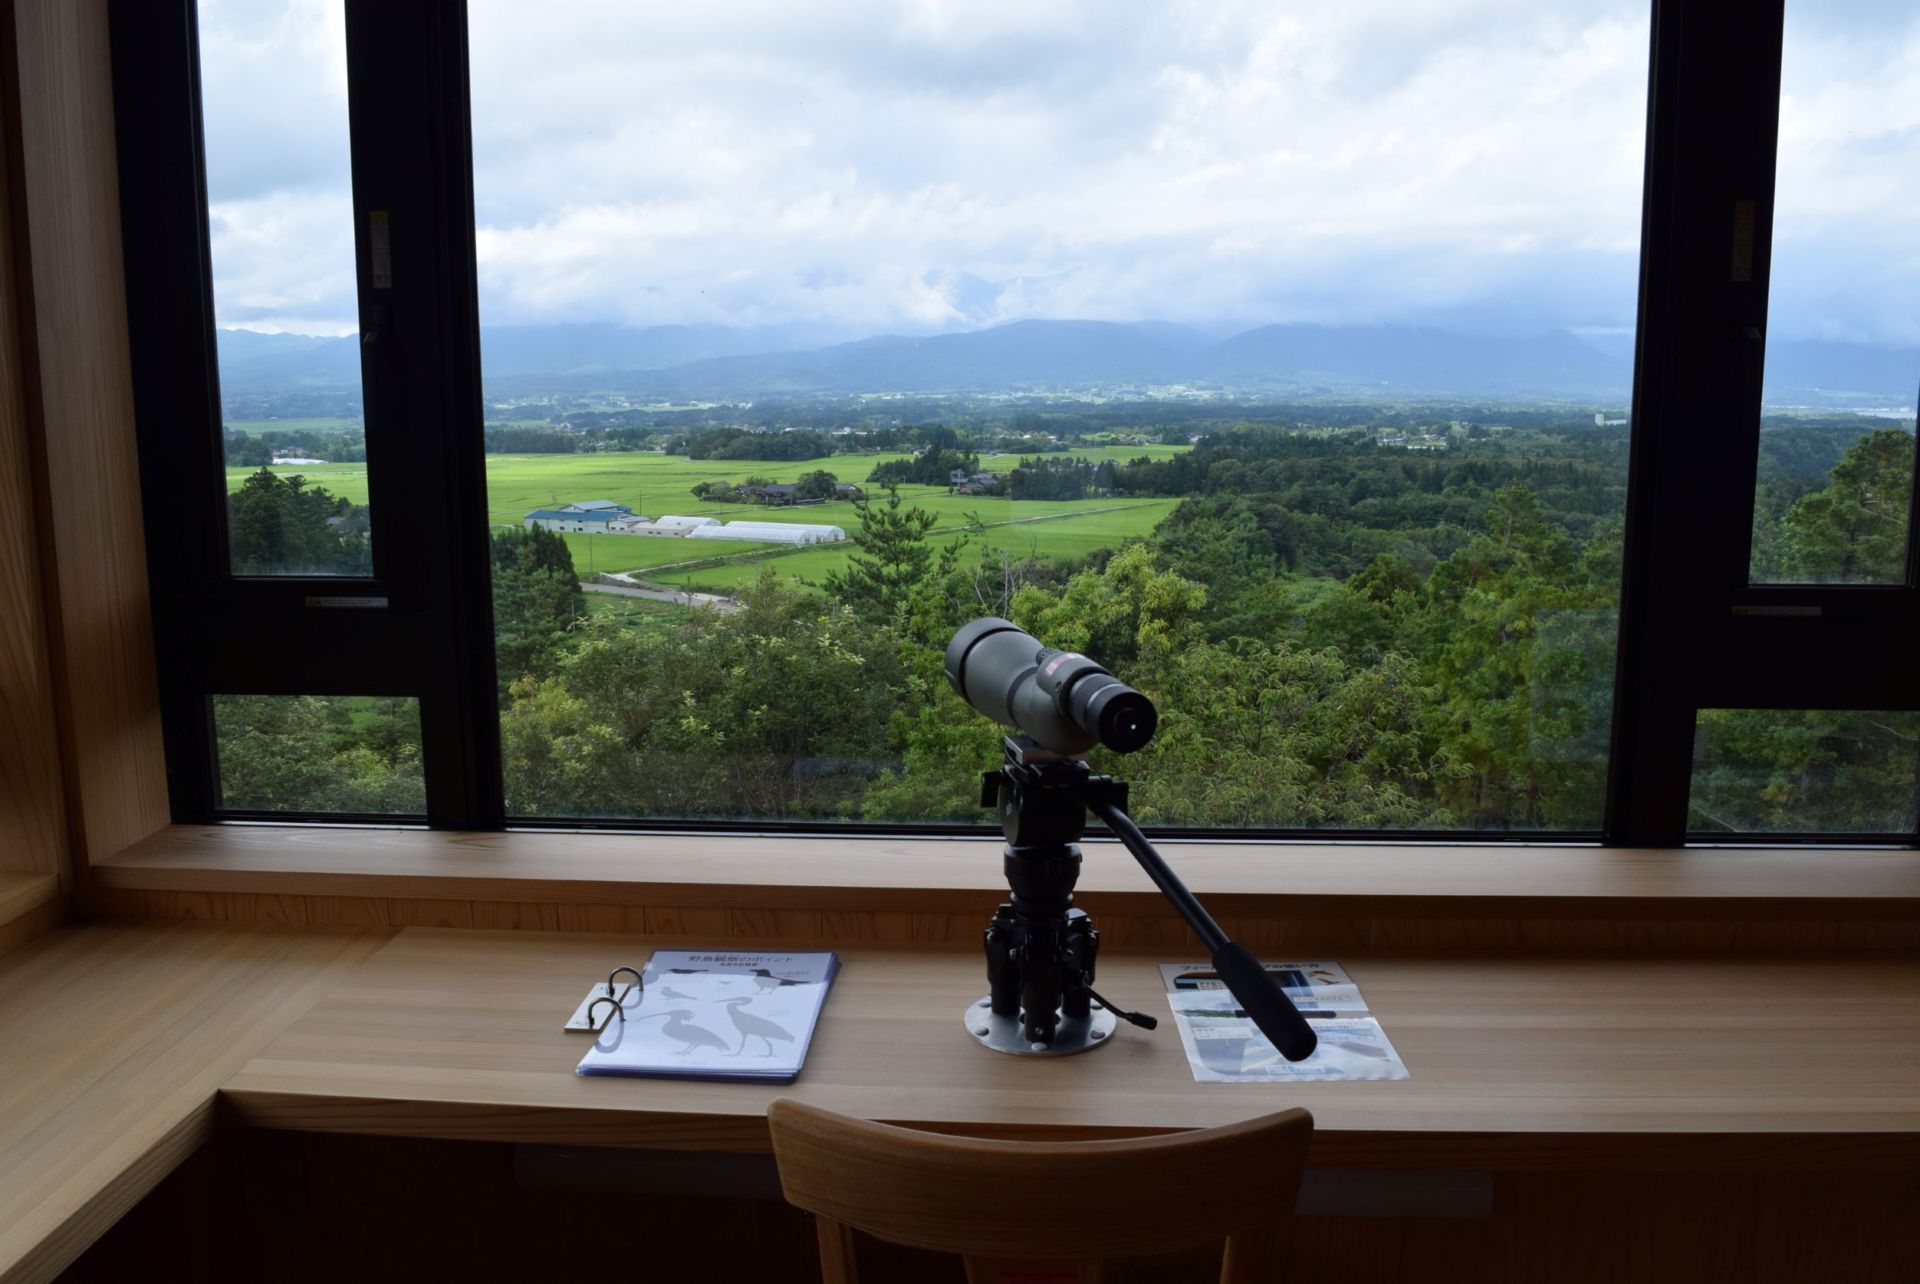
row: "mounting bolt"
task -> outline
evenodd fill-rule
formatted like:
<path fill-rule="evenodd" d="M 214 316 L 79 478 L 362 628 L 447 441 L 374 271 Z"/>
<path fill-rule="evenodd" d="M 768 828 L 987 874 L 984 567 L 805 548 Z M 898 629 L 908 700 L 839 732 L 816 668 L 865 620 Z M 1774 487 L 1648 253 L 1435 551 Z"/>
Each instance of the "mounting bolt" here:
<path fill-rule="evenodd" d="M 975 1007 L 988 1008 L 991 1004 L 991 998 L 987 997 L 982 999 L 976 1003 Z"/>
<path fill-rule="evenodd" d="M 1106 1031 L 1097 1029 L 1090 1032 L 1090 1040 L 1097 1041 L 1104 1039 L 1107 1033 Z"/>
<path fill-rule="evenodd" d="M 1030 1044 L 1030 1050 L 1034 1052 L 1041 1052 L 1046 1050 L 1047 1044 L 1040 1041 L 1035 1041 Z"/>
<path fill-rule="evenodd" d="M 986 1026 L 978 1026 L 973 1029 L 973 1033 L 978 1037 L 986 1037 L 990 1032 L 990 1027 Z"/>

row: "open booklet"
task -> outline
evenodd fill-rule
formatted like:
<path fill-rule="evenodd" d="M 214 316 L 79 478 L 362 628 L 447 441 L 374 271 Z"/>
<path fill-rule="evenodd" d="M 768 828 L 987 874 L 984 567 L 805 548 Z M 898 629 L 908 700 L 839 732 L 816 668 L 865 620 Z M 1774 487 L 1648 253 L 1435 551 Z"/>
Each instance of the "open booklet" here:
<path fill-rule="evenodd" d="M 1310 1020 L 1319 1042 L 1313 1054 L 1301 1062 L 1287 1062 L 1260 1031 L 1207 963 L 1160 965 L 1170 1006 L 1195 1079 L 1202 1082 L 1289 1082 L 1403 1079 L 1410 1077 L 1399 1056 L 1344 968 L 1332 963 L 1265 963 L 1297 1009 Z"/>
<path fill-rule="evenodd" d="M 704 951 L 656 951 L 644 970 L 644 984 L 637 999 L 608 1021 L 576 1069 L 578 1074 L 702 1079 L 745 1082 L 791 1083 L 802 1068 L 814 1028 L 840 961 L 834 953 L 735 953 Z"/>

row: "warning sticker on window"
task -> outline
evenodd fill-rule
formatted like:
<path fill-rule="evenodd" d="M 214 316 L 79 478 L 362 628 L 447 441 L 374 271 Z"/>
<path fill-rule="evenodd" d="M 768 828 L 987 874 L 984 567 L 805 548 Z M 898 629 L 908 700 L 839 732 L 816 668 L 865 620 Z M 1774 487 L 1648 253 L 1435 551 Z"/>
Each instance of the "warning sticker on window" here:
<path fill-rule="evenodd" d="M 387 211 L 375 210 L 370 213 L 370 254 L 372 289 L 392 289 L 391 249 L 389 215 Z"/>

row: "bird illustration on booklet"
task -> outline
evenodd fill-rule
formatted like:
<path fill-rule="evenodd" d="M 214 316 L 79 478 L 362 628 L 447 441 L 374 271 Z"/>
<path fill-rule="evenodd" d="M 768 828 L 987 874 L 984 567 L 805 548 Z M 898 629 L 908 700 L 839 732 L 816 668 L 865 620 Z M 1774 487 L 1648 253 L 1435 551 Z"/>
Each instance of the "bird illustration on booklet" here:
<path fill-rule="evenodd" d="M 683 1078 L 746 1082 L 788 1083 L 797 1078 L 839 961 L 832 952 L 777 954 L 657 951 L 646 966 L 640 1001 L 625 1009 L 623 1018 L 611 1017 L 577 1067 L 577 1074 Z"/>

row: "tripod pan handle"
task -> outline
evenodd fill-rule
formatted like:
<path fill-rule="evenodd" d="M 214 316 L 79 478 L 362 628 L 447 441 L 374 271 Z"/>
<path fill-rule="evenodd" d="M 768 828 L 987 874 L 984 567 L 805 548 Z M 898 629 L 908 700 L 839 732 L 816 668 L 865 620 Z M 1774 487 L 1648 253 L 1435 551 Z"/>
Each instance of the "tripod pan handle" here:
<path fill-rule="evenodd" d="M 1212 959 L 1213 968 L 1260 1030 L 1289 1062 L 1298 1062 L 1311 1055 L 1317 1045 L 1317 1036 L 1306 1018 L 1296 1009 L 1279 984 L 1246 948 L 1229 940 L 1215 952 Z"/>

